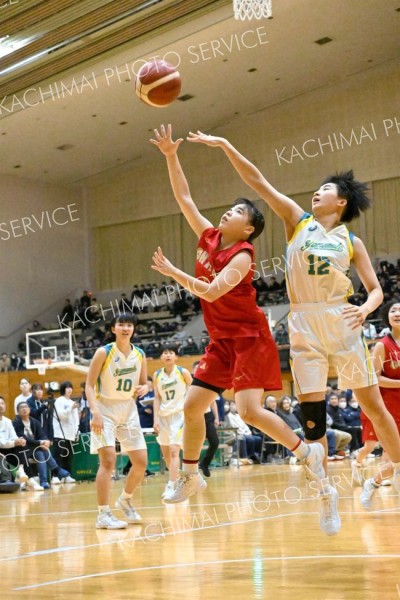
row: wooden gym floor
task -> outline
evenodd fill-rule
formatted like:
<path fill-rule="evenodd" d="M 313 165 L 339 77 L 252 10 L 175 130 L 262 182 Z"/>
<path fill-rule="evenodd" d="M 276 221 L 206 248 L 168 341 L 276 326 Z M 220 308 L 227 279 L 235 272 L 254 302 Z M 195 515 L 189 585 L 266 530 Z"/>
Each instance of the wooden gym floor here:
<path fill-rule="evenodd" d="M 318 530 L 318 507 L 313 490 L 306 491 L 300 467 L 273 464 L 213 470 L 207 491 L 181 505 L 164 506 L 159 499 L 165 483 L 165 475 L 147 479 L 136 494 L 135 503 L 143 517 L 143 526 L 130 526 L 126 531 L 95 530 L 96 500 L 94 483 L 63 485 L 44 492 L 21 492 L 0 496 L 0 539 L 1 587 L 3 599 L 22 598 L 39 599 L 88 598 L 137 599 L 211 600 L 223 598 L 290 600 L 343 600 L 400 599 L 400 549 L 399 500 L 391 486 L 377 491 L 372 512 L 364 511 L 357 500 L 361 489 L 351 487 L 350 460 L 329 465 L 331 479 L 339 491 L 342 531 L 338 536 L 328 537 Z M 124 483 L 122 479 L 113 483 L 113 500 Z"/>

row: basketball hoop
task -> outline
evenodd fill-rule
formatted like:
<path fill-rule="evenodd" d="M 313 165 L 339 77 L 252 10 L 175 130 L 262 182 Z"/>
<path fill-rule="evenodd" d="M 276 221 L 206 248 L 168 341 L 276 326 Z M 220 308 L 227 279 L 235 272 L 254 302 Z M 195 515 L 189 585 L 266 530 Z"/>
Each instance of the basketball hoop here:
<path fill-rule="evenodd" d="M 244 21 L 245 20 L 268 18 L 272 17 L 272 0 L 233 0 L 234 15 L 235 19 Z"/>
<path fill-rule="evenodd" d="M 46 374 L 46 370 L 47 368 L 51 368 L 52 363 L 52 359 L 34 359 L 34 364 L 35 366 L 38 370 L 39 375 L 44 375 Z"/>

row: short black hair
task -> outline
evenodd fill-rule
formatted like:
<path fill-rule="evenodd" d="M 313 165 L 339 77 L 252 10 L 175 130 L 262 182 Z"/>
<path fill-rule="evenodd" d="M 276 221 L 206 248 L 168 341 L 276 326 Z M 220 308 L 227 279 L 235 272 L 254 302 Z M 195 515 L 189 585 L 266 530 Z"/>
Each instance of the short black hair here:
<path fill-rule="evenodd" d="M 22 406 L 20 405 L 26 405 L 29 409 L 29 405 L 27 401 L 20 401 L 17 405 L 17 412 L 18 412 L 20 407 Z"/>
<path fill-rule="evenodd" d="M 265 224 L 264 216 L 261 212 L 255 205 L 253 202 L 245 198 L 240 197 L 235 200 L 233 206 L 244 204 L 246 208 L 248 215 L 250 225 L 254 227 L 253 233 L 248 237 L 246 241 L 251 242 L 259 236 L 262 232 L 264 228 Z"/>
<path fill-rule="evenodd" d="M 360 214 L 371 206 L 372 201 L 366 194 L 369 188 L 367 183 L 362 182 L 355 180 L 353 170 L 339 172 L 326 178 L 321 185 L 324 185 L 328 183 L 334 183 L 337 187 L 339 197 L 347 200 L 347 203 L 342 214 L 341 219 L 342 222 L 349 222 L 360 216 Z"/>
<path fill-rule="evenodd" d="M 389 321 L 389 313 L 391 308 L 396 304 L 400 304 L 400 300 L 392 300 L 387 303 L 381 307 L 380 312 L 380 316 L 385 325 L 391 329 L 391 327 Z"/>
<path fill-rule="evenodd" d="M 65 381 L 61 383 L 60 386 L 59 391 L 60 389 L 60 393 L 62 396 L 64 395 L 67 388 L 73 388 L 73 386 L 71 382 L 69 381 Z"/>
<path fill-rule="evenodd" d="M 43 388 L 42 384 L 38 383 L 36 383 L 32 385 L 32 392 L 33 392 L 39 389 L 43 389 Z"/>
<path fill-rule="evenodd" d="M 131 324 L 135 326 L 137 322 L 137 317 L 132 313 L 121 312 L 121 313 L 113 318 L 110 324 L 110 327 L 114 327 L 118 323 L 126 323 Z"/>
<path fill-rule="evenodd" d="M 163 352 L 168 350 L 174 352 L 177 356 L 177 350 L 176 346 L 170 343 L 165 343 L 161 345 L 160 350 L 160 358 L 163 353 Z"/>

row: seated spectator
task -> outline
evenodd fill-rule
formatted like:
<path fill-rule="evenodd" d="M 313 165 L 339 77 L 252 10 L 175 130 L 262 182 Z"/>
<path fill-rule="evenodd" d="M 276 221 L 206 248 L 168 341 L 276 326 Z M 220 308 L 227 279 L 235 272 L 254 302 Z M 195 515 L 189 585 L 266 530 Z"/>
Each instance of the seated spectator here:
<path fill-rule="evenodd" d="M 16 415 L 17 413 L 17 407 L 20 401 L 27 401 L 31 396 L 31 385 L 28 379 L 24 378 L 22 378 L 19 385 L 21 392 L 15 399 L 14 402 L 14 410 Z"/>
<path fill-rule="evenodd" d="M 348 405 L 344 409 L 344 414 L 343 414 L 345 421 L 348 426 L 362 428 L 361 419 L 361 409 L 355 397 L 353 397 L 350 401 Z"/>
<path fill-rule="evenodd" d="M 202 336 L 200 339 L 199 354 L 204 354 L 206 348 L 210 342 L 210 340 L 208 336 Z"/>
<path fill-rule="evenodd" d="M 326 431 L 328 450 L 328 455 L 327 457 L 328 461 L 339 460 L 343 460 L 346 456 L 346 450 L 351 441 L 352 437 L 350 433 L 336 429 L 332 429 L 332 419 L 327 413 L 327 431 Z"/>
<path fill-rule="evenodd" d="M 284 395 L 279 399 L 277 413 L 287 424 L 294 432 L 298 434 L 303 434 L 303 428 L 301 422 L 297 418 L 293 412 L 291 406 L 291 400 L 290 396 Z M 304 434 L 302 438 L 304 440 Z"/>
<path fill-rule="evenodd" d="M 31 458 L 35 461 L 39 477 L 39 485 L 30 485 L 37 491 L 50 488 L 47 478 L 47 468 L 49 468 L 53 476 L 66 481 L 70 474 L 69 472 L 59 467 L 49 450 L 51 443 L 46 437 L 38 421 L 30 416 L 30 409 L 27 402 L 23 401 L 18 404 L 18 414 L 13 421 L 13 426 L 18 437 L 26 439 L 26 449 L 25 454 L 27 463 Z"/>
<path fill-rule="evenodd" d="M 0 358 L 0 372 L 8 372 L 10 369 L 11 371 L 11 362 L 10 358 L 7 353 L 2 353 L 1 357 Z"/>
<path fill-rule="evenodd" d="M 332 429 L 336 430 L 340 430 L 351 434 L 350 452 L 353 453 L 362 446 L 361 434 L 361 428 L 348 426 L 344 418 L 344 409 L 347 405 L 345 399 L 341 400 L 342 407 L 339 406 L 339 399 L 337 394 L 332 393 L 329 399 L 329 403 L 327 407 L 327 411 L 332 420 Z"/>
<path fill-rule="evenodd" d="M 0 448 L 1 460 L 5 460 L 9 464 L 17 468 L 16 478 L 21 483 L 29 481 L 29 487 L 31 484 L 31 479 L 36 483 L 33 479 L 34 472 L 28 463 L 26 466 L 27 472 L 24 469 L 25 460 L 23 451 L 26 445 L 26 440 L 22 437 L 18 437 L 10 419 L 5 417 L 6 407 L 4 398 L 0 395 Z"/>
<path fill-rule="evenodd" d="M 261 459 L 260 455 L 262 443 L 262 439 L 258 436 L 253 435 L 250 429 L 237 412 L 236 404 L 233 401 L 229 403 L 229 410 L 225 416 L 225 423 L 230 427 L 237 429 L 239 444 L 239 454 L 242 464 L 252 464 L 253 462 L 260 463 Z"/>
<path fill-rule="evenodd" d="M 181 345 L 179 354 L 182 356 L 187 355 L 196 355 L 200 353 L 197 345 L 194 341 L 193 337 L 189 336 L 186 342 Z"/>
<path fill-rule="evenodd" d="M 38 420 L 44 433 L 45 437 L 51 441 L 53 440 L 53 407 L 48 400 L 43 398 L 44 391 L 42 386 L 39 382 L 32 385 L 32 395 L 26 400 L 30 409 L 30 416 L 34 419 Z"/>

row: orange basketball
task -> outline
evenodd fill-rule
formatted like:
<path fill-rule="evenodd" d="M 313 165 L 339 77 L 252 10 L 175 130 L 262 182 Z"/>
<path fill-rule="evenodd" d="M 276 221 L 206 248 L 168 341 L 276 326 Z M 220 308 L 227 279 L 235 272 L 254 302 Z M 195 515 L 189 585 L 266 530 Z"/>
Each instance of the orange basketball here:
<path fill-rule="evenodd" d="M 137 75 L 135 86 L 136 93 L 141 100 L 150 106 L 159 107 L 163 107 L 168 105 L 174 101 L 179 95 L 181 90 L 181 81 L 180 74 L 174 66 L 163 60 L 153 60 L 144 64 L 140 69 Z"/>

